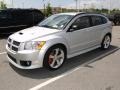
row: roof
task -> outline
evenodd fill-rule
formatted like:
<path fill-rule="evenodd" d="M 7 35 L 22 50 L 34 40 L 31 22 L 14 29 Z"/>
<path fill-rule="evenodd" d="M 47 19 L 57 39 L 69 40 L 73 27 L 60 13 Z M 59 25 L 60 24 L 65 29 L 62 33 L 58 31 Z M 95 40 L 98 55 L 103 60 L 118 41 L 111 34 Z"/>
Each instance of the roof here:
<path fill-rule="evenodd" d="M 60 13 L 58 14 L 65 15 L 73 15 L 74 16 L 78 14 L 83 14 L 85 12 L 69 12 L 67 13 Z"/>
<path fill-rule="evenodd" d="M 1 10 L 0 11 L 11 11 L 9 12 L 14 11 L 39 11 L 41 10 L 35 9 L 31 9 L 33 8 L 28 9 L 24 9 L 16 8 L 10 8 Z"/>

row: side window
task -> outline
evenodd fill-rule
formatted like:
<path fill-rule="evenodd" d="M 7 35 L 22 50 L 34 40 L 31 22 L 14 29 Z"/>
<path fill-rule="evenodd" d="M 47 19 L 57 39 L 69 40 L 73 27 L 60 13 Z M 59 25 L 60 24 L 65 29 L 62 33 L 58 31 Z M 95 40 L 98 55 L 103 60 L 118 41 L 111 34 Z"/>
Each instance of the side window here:
<path fill-rule="evenodd" d="M 21 12 L 15 11 L 13 13 L 12 11 L 13 18 L 16 20 L 21 20 L 22 19 L 23 21 L 23 17 Z"/>
<path fill-rule="evenodd" d="M 28 12 L 22 11 L 16 11 L 12 12 L 12 14 L 15 20 L 16 19 L 22 21 L 22 20 L 26 20 L 26 19 L 28 16 Z"/>
<path fill-rule="evenodd" d="M 36 12 L 34 12 L 34 16 L 35 18 L 39 18 L 41 16 L 40 13 Z"/>
<path fill-rule="evenodd" d="M 102 22 L 103 24 L 107 23 L 107 22 L 106 18 L 102 17 L 101 16 Z"/>
<path fill-rule="evenodd" d="M 101 17 L 97 16 L 92 16 L 92 22 L 93 26 L 100 25 L 102 24 L 102 20 Z"/>
<path fill-rule="evenodd" d="M 7 18 L 7 14 L 5 13 L 0 13 L 0 19 L 6 19 Z"/>
<path fill-rule="evenodd" d="M 79 18 L 72 24 L 71 29 L 78 30 L 90 27 L 90 24 L 89 17 L 83 16 L 85 17 L 81 17 Z"/>
<path fill-rule="evenodd" d="M 11 12 L 11 13 L 13 17 L 13 24 L 16 25 L 26 25 L 27 21 L 28 15 L 26 12 L 22 11 L 15 11 Z"/>
<path fill-rule="evenodd" d="M 0 12 L 0 19 L 9 19 L 10 17 L 10 15 L 6 12 Z"/>
<path fill-rule="evenodd" d="M 100 16 L 92 16 L 92 22 L 93 26 L 99 25 L 107 23 L 107 21 L 104 17 Z"/>
<path fill-rule="evenodd" d="M 34 22 L 37 23 L 44 19 L 43 15 L 39 12 L 34 11 L 33 13 L 34 17 Z"/>

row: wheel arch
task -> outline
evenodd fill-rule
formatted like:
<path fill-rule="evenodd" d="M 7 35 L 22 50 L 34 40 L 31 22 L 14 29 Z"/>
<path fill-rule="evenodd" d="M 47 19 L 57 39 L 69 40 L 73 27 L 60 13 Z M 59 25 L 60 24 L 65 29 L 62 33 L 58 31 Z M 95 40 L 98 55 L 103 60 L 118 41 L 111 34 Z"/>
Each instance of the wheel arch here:
<path fill-rule="evenodd" d="M 112 34 L 109 32 L 105 35 L 109 35 L 112 39 Z"/>
<path fill-rule="evenodd" d="M 42 64 L 43 67 L 47 67 L 45 65 L 46 60 L 45 59 L 50 49 L 54 48 L 55 47 L 60 47 L 64 50 L 65 54 L 65 60 L 67 57 L 67 47 L 62 43 L 57 43 L 53 45 L 46 49 L 46 51 L 45 51 L 43 59 Z M 44 62 L 44 60 L 45 60 L 45 61 Z"/>
<path fill-rule="evenodd" d="M 57 46 L 59 46 L 63 48 L 66 54 L 67 54 L 67 47 L 62 43 L 59 43 L 52 45 L 50 48 Z"/>
<path fill-rule="evenodd" d="M 59 46 L 63 48 L 65 52 L 66 56 L 67 54 L 67 48 L 65 44 L 61 43 L 58 43 L 54 44 L 47 48 L 45 54 L 46 54 L 48 50 L 54 47 L 58 47 L 56 46 L 60 47 Z M 45 58 L 45 55 L 44 56 Z"/>
<path fill-rule="evenodd" d="M 112 34 L 109 32 L 105 34 L 104 37 L 107 35 L 109 35 L 111 40 L 112 40 Z"/>

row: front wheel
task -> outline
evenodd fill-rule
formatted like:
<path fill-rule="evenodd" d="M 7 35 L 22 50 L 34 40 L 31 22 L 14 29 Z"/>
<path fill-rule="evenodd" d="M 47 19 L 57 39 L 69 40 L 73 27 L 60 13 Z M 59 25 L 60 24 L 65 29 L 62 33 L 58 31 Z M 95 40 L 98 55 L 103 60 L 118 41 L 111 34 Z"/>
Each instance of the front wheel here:
<path fill-rule="evenodd" d="M 53 47 L 49 49 L 46 54 L 44 60 L 44 66 L 48 68 L 48 69 L 55 70 L 56 70 L 62 66 L 65 60 L 66 55 L 64 49 L 61 47 Z"/>
<path fill-rule="evenodd" d="M 109 48 L 110 47 L 111 39 L 110 35 L 106 35 L 103 40 L 101 44 L 101 48 L 104 49 L 104 50 Z"/>

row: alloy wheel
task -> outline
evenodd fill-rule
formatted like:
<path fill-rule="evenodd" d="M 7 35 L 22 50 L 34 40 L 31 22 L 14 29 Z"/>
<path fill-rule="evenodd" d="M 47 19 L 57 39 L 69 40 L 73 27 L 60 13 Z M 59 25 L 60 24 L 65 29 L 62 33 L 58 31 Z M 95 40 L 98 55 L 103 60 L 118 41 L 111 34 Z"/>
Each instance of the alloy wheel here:
<path fill-rule="evenodd" d="M 55 48 L 57 49 L 53 49 L 49 56 L 48 61 L 49 66 L 52 68 L 57 69 L 58 68 L 63 64 L 65 56 L 64 51 L 60 48 Z"/>

